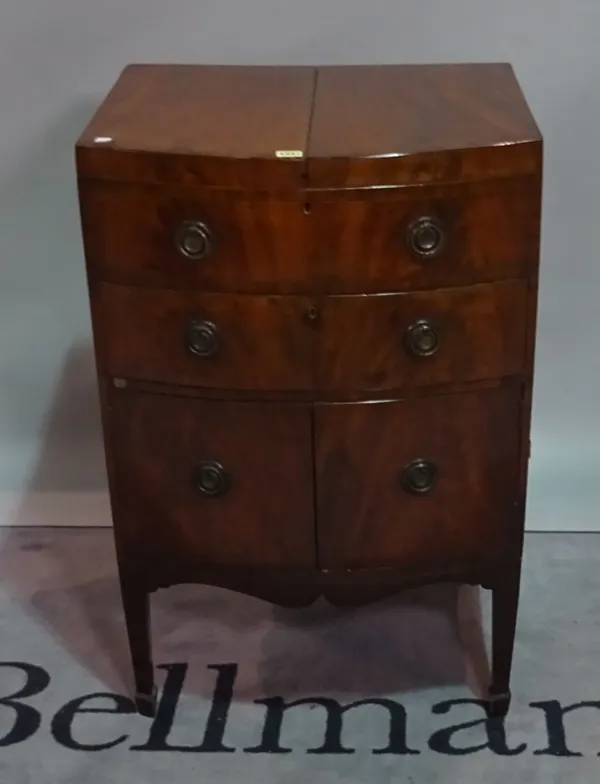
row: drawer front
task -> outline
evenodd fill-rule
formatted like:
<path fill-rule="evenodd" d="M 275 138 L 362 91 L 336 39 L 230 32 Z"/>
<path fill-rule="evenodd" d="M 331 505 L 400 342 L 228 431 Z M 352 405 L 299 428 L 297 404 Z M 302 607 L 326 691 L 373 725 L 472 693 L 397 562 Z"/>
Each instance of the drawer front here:
<path fill-rule="evenodd" d="M 309 236 L 303 202 L 250 197 L 217 189 L 202 192 L 197 189 L 132 185 L 117 183 L 80 181 L 79 188 L 87 264 L 91 277 L 128 284 L 175 288 L 196 288 L 208 291 L 228 291 L 281 293 L 310 290 L 309 257 Z"/>
<path fill-rule="evenodd" d="M 446 383 L 493 379 L 521 371 L 525 360 L 525 339 L 527 283 L 523 281 L 505 281 L 500 283 L 416 293 L 363 296 L 330 296 L 323 300 L 316 385 L 323 390 L 374 390 L 401 389 Z"/>
<path fill-rule="evenodd" d="M 397 402 L 358 404 L 324 404 L 316 406 L 315 423 L 317 525 L 320 566 L 326 568 L 400 567 L 434 569 L 441 564 L 494 556 L 519 538 L 515 504 L 518 499 L 519 431 L 519 391 L 499 387 L 471 393 L 435 396 Z"/>
<path fill-rule="evenodd" d="M 314 331 L 309 325 L 309 302 L 301 297 L 211 294 L 129 287 L 102 283 L 93 291 L 92 300 L 94 324 L 104 373 L 115 377 L 213 388 L 248 390 L 301 390 L 312 387 Z"/>
<path fill-rule="evenodd" d="M 369 192 L 359 198 L 321 195 L 312 203 L 311 220 L 315 238 L 314 275 L 325 293 L 359 293 L 409 291 L 493 281 L 527 276 L 539 259 L 540 183 L 535 177 L 470 185 L 410 188 Z"/>
<path fill-rule="evenodd" d="M 123 537 L 137 543 L 158 559 L 180 558 L 194 563 L 243 566 L 315 566 L 315 548 L 310 408 L 288 404 L 265 404 L 206 401 L 121 391 L 112 394 L 110 421 L 114 446 L 118 503 L 127 527 Z"/>

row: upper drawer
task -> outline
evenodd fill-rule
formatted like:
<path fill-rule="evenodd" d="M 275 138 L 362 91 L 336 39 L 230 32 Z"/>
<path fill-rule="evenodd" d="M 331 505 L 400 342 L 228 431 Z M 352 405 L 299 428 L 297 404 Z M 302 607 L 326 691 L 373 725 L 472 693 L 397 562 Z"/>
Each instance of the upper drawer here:
<path fill-rule="evenodd" d="M 194 288 L 211 291 L 266 292 L 285 293 L 310 289 L 310 240 L 304 203 L 216 189 L 208 191 L 195 188 L 143 185 L 80 180 L 79 186 L 82 223 L 88 269 L 92 277 L 116 282 L 173 288 Z"/>
<path fill-rule="evenodd" d="M 360 293 L 408 291 L 463 285 L 526 276 L 537 263 L 539 249 L 540 179 L 523 178 L 456 185 L 344 191 L 306 191 L 306 201 L 281 199 L 238 192 L 89 181 L 80 181 L 81 208 L 87 263 L 91 277 L 125 284 L 244 293 Z"/>
<path fill-rule="evenodd" d="M 326 293 L 353 293 L 396 292 L 454 286 L 528 276 L 538 263 L 540 226 L 540 178 L 525 178 L 443 186 L 423 186 L 365 191 L 314 192 L 311 197 L 311 224 L 314 237 L 314 273 L 319 288 Z"/>

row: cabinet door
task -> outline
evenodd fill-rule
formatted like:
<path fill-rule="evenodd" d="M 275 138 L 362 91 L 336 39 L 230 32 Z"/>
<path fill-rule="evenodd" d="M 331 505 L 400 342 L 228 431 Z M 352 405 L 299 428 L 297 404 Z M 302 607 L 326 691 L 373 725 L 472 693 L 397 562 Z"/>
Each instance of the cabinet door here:
<path fill-rule="evenodd" d="M 117 534 L 125 538 L 132 548 L 150 552 L 155 559 L 182 559 L 197 565 L 310 567 L 316 565 L 310 408 L 305 405 L 211 401 L 120 391 L 112 394 L 110 419 L 115 458 L 115 477 L 118 496 Z"/>
<path fill-rule="evenodd" d="M 493 555 L 509 544 L 519 524 L 515 510 L 519 456 L 519 392 L 500 387 L 468 393 L 439 395 L 401 401 L 342 404 L 319 404 L 315 412 L 316 481 L 318 549 L 321 568 L 402 567 L 425 571 L 444 563 L 455 563 Z"/>

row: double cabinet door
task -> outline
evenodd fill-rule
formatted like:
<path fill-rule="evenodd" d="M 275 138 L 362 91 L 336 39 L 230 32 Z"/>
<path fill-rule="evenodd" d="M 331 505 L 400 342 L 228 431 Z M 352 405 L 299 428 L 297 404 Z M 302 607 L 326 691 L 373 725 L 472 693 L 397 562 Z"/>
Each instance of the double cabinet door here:
<path fill-rule="evenodd" d="M 498 554 L 514 533 L 519 453 L 520 395 L 516 385 L 497 385 L 475 391 L 384 401 L 341 403 L 240 402 L 192 398 L 114 389 L 111 394 L 109 418 L 115 458 L 116 526 L 124 514 L 128 536 L 157 561 L 172 554 L 198 566 L 351 569 L 382 567 L 434 567 Z"/>

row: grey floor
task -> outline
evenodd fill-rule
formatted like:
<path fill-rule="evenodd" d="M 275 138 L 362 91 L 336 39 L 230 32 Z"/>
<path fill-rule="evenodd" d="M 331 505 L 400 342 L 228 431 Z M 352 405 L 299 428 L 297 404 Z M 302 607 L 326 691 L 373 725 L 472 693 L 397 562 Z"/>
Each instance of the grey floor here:
<path fill-rule="evenodd" d="M 130 713 L 127 701 L 110 695 L 84 699 L 93 693 L 127 694 L 130 678 L 111 535 L 108 529 L 14 529 L 0 529 L 0 632 L 0 782 L 8 782 L 228 782 L 368 782 L 505 782 L 508 774 L 522 782 L 600 782 L 600 534 L 529 534 L 527 540 L 513 678 L 514 703 L 504 728 L 486 724 L 476 699 L 487 673 L 488 593 L 467 587 L 439 586 L 418 590 L 364 608 L 340 611 L 321 603 L 302 610 L 281 610 L 255 599 L 213 588 L 186 585 L 159 592 L 152 600 L 155 654 L 161 684 L 169 677 L 161 719 L 155 723 Z M 341 743 L 336 740 L 335 716 L 326 729 L 326 697 L 344 705 L 361 700 L 378 700 L 342 713 Z M 272 702 L 316 698 L 287 710 L 276 733 L 262 698 Z M 231 699 L 213 699 L 217 678 L 234 690 Z M 186 675 L 181 695 L 175 701 L 174 682 Z M 568 712 L 561 719 L 561 708 L 597 702 Z M 390 739 L 390 711 L 395 707 L 396 722 Z M 406 734 L 397 717 L 405 710 Z"/>

